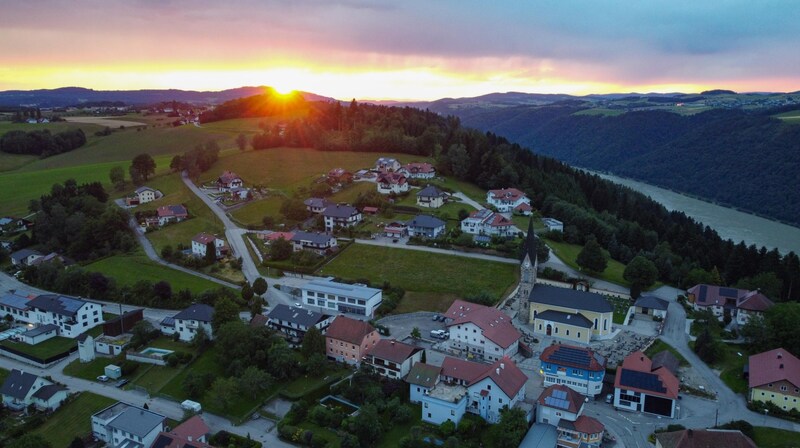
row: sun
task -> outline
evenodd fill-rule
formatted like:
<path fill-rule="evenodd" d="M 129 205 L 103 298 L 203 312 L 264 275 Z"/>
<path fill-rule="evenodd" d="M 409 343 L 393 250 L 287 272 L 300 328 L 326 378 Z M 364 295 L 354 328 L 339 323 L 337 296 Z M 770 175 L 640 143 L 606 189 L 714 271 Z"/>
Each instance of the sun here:
<path fill-rule="evenodd" d="M 284 85 L 274 85 L 272 87 L 276 93 L 277 93 L 283 96 L 287 96 L 295 91 L 296 90 L 292 88 Z"/>

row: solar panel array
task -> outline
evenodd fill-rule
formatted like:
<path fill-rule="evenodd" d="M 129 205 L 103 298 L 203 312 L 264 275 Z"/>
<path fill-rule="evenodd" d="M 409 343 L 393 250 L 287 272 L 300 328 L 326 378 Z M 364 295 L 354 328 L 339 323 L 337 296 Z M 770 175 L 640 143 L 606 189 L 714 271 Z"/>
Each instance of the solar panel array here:
<path fill-rule="evenodd" d="M 545 404 L 549 406 L 554 407 L 561 409 L 569 409 L 569 401 L 565 398 L 567 398 L 567 393 L 562 390 L 555 389 L 551 391 L 551 394 L 545 397 Z"/>
<path fill-rule="evenodd" d="M 621 385 L 660 393 L 666 393 L 667 391 L 661 382 L 658 376 L 654 374 L 645 372 L 641 372 L 624 369 L 623 368 L 620 380 Z"/>
<path fill-rule="evenodd" d="M 581 349 L 570 347 L 560 346 L 548 359 L 553 362 L 560 362 L 589 367 L 591 363 L 591 358 L 588 352 Z"/>
<path fill-rule="evenodd" d="M 706 298 L 707 294 L 707 286 L 705 285 L 701 285 L 699 289 L 699 295 L 698 300 L 702 302 L 704 302 Z"/>
<path fill-rule="evenodd" d="M 734 298 L 738 297 L 738 290 L 734 288 L 720 288 L 720 295 L 724 297 L 730 297 Z"/>
<path fill-rule="evenodd" d="M 65 311 L 69 313 L 75 313 L 84 305 L 83 301 L 63 296 L 59 296 L 58 300 Z"/>

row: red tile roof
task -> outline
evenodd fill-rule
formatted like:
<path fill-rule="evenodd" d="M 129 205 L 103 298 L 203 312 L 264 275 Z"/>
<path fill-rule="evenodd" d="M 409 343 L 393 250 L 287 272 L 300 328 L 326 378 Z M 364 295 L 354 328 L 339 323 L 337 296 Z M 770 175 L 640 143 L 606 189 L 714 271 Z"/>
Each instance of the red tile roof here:
<path fill-rule="evenodd" d="M 171 433 L 187 439 L 195 440 L 211 432 L 210 429 L 200 416 L 195 415 L 173 429 Z"/>
<path fill-rule="evenodd" d="M 205 245 L 209 243 L 214 242 L 217 238 L 216 236 L 204 232 L 197 234 L 192 240 L 201 244 Z"/>
<path fill-rule="evenodd" d="M 268 241 L 275 241 L 282 238 L 286 240 L 286 241 L 290 241 L 294 235 L 294 233 L 292 232 L 273 232 L 269 234 L 264 238 Z"/>
<path fill-rule="evenodd" d="M 662 396 L 677 400 L 680 385 L 679 380 L 666 367 L 662 367 L 652 370 L 652 362 L 642 351 L 636 351 L 627 356 L 623 361 L 621 366 L 617 368 L 615 380 L 615 388 L 637 391 L 643 393 L 650 395 Z M 629 384 L 623 385 L 621 381 L 624 369 L 625 370 L 650 374 L 657 376 L 660 383 L 667 392 L 662 392 L 635 387 Z"/>
<path fill-rule="evenodd" d="M 581 433 L 586 434 L 597 434 L 602 433 L 605 429 L 604 425 L 599 421 L 592 417 L 581 415 L 576 419 L 573 423 L 574 428 Z"/>
<path fill-rule="evenodd" d="M 157 209 L 157 213 L 159 217 L 168 217 L 172 216 L 181 217 L 185 217 L 189 215 L 186 209 L 183 205 L 168 205 L 166 206 L 161 206 Z"/>
<path fill-rule="evenodd" d="M 491 220 L 488 224 L 494 227 L 500 227 L 509 226 L 513 225 L 513 222 L 502 215 L 498 213 L 494 213 Z"/>
<path fill-rule="evenodd" d="M 598 358 L 605 361 L 603 357 L 596 356 L 595 352 L 588 348 L 573 346 L 565 344 L 554 344 L 543 350 L 540 359 L 543 362 L 554 363 L 561 366 L 570 367 L 594 371 L 601 371 L 605 370 L 605 363 L 601 364 Z M 572 356 L 565 356 L 559 357 L 557 353 L 563 350 L 564 353 L 572 351 L 580 351 L 586 354 L 585 360 L 588 360 L 588 364 L 584 362 L 571 362 L 566 359 L 576 359 Z"/>
<path fill-rule="evenodd" d="M 400 173 L 392 172 L 382 172 L 378 175 L 377 182 L 380 183 L 395 184 L 402 185 L 406 183 L 406 177 Z"/>
<path fill-rule="evenodd" d="M 508 200 L 515 201 L 519 199 L 520 197 L 524 197 L 526 195 L 523 192 L 515 188 L 506 188 L 508 189 L 489 190 L 493 197 L 493 199 L 500 200 Z"/>
<path fill-rule="evenodd" d="M 422 349 L 417 347 L 394 340 L 382 339 L 372 347 L 368 349 L 367 354 L 378 358 L 401 364 Z"/>
<path fill-rule="evenodd" d="M 229 171 L 224 171 L 222 175 L 218 178 L 218 182 L 225 184 L 229 184 L 233 181 L 236 180 L 240 180 L 241 182 L 241 178 L 233 172 Z"/>
<path fill-rule="evenodd" d="M 527 203 L 521 203 L 514 208 L 514 210 L 521 211 L 532 211 L 533 209 L 531 205 Z"/>
<path fill-rule="evenodd" d="M 773 306 L 774 304 L 771 300 L 758 291 L 751 291 L 737 300 L 737 308 L 749 311 L 765 311 Z"/>
<path fill-rule="evenodd" d="M 411 173 L 430 173 L 435 171 L 434 167 L 430 163 L 420 162 L 411 162 L 403 167 Z"/>
<path fill-rule="evenodd" d="M 548 387 L 538 396 L 537 403 L 541 406 L 545 406 L 556 409 L 567 411 L 575 414 L 579 413 L 587 398 L 579 393 L 564 385 L 557 384 Z M 553 395 L 555 391 L 560 391 L 564 393 L 557 396 Z M 557 405 L 555 403 L 563 404 L 563 406 Z M 566 396 L 566 399 L 562 398 L 562 396 Z"/>
<path fill-rule="evenodd" d="M 716 448 L 720 447 L 729 448 L 757 448 L 757 445 L 749 438 L 737 430 L 697 429 L 688 429 L 679 431 L 660 433 L 656 434 L 656 439 L 663 448 Z"/>
<path fill-rule="evenodd" d="M 528 378 L 516 365 L 511 358 L 506 356 L 497 361 L 493 364 L 482 374 L 474 382 L 482 381 L 485 378 L 490 378 L 494 383 L 498 385 L 509 398 L 513 399 L 524 386 Z"/>
<path fill-rule="evenodd" d="M 349 318 L 345 316 L 339 315 L 334 320 L 328 328 L 326 332 L 326 338 L 330 338 L 347 342 L 353 344 L 360 345 L 369 334 L 377 331 L 372 326 L 365 322 Z"/>
<path fill-rule="evenodd" d="M 780 348 L 749 356 L 749 388 L 759 387 L 771 383 L 782 381 L 787 381 L 796 387 L 800 387 L 800 359 L 794 356 L 783 348 Z"/>
<path fill-rule="evenodd" d="M 441 369 L 441 375 L 447 377 L 451 377 L 465 382 L 466 384 L 470 384 L 482 375 L 486 371 L 487 367 L 486 365 L 450 357 L 445 357 Z"/>
<path fill-rule="evenodd" d="M 494 307 L 490 307 L 456 299 L 444 315 L 448 318 L 453 320 L 447 324 L 448 327 L 467 323 L 472 323 L 481 328 L 484 337 L 505 349 L 518 342 L 521 337 L 521 333 L 513 325 L 509 316 Z"/>

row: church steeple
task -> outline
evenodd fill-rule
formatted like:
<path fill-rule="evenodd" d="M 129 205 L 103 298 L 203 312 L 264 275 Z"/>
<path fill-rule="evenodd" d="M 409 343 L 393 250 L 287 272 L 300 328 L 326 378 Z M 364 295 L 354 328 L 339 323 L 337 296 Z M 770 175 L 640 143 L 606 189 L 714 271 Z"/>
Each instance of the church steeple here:
<path fill-rule="evenodd" d="M 533 217 L 530 217 L 528 229 L 523 245 L 520 263 L 520 282 L 518 290 L 518 312 L 521 320 L 525 322 L 529 321 L 528 312 L 528 304 L 530 296 L 536 281 L 538 266 L 537 252 L 538 246 L 538 239 L 535 234 L 533 223 Z"/>
<path fill-rule="evenodd" d="M 527 232 L 525 241 L 523 245 L 523 250 L 521 256 L 521 261 L 525 261 L 528 257 L 531 264 L 537 264 L 538 239 L 535 234 L 534 230 L 533 221 L 533 216 L 529 220 L 529 224 Z"/>

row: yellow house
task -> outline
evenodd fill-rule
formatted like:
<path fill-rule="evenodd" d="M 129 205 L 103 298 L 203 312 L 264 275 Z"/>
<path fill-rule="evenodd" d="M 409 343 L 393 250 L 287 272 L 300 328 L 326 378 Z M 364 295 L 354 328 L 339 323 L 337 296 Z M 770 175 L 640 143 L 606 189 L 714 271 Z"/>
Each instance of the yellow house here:
<path fill-rule="evenodd" d="M 588 343 L 593 337 L 609 335 L 612 331 L 613 315 L 614 308 L 602 295 L 589 292 L 538 284 L 531 289 L 528 299 L 529 322 L 534 326 L 534 333 L 570 340 L 577 342 Z"/>
<path fill-rule="evenodd" d="M 749 375 L 749 401 L 756 401 L 771 402 L 785 411 L 796 410 L 800 411 L 800 360 L 784 349 L 780 348 L 750 356 L 748 369 Z"/>

